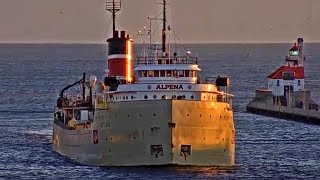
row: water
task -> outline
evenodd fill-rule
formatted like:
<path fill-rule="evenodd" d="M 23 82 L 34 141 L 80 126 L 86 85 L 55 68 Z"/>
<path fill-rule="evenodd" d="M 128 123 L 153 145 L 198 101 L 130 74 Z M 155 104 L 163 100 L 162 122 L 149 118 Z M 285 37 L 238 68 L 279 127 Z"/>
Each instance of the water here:
<path fill-rule="evenodd" d="M 296 179 L 309 178 L 320 178 L 320 157 L 318 153 L 320 149 L 320 135 L 319 126 L 305 124 L 272 118 L 249 114 L 245 112 L 245 106 L 254 95 L 254 89 L 267 86 L 266 76 L 284 62 L 284 57 L 291 46 L 290 44 L 209 44 L 187 45 L 185 46 L 198 54 L 203 75 L 227 75 L 231 77 L 232 91 L 235 95 L 234 103 L 236 132 L 236 167 L 230 168 L 204 167 L 107 167 L 92 167 L 79 164 L 54 152 L 51 147 L 52 119 L 52 113 L 58 94 L 63 87 L 81 78 L 84 71 L 102 78 L 105 67 L 106 49 L 105 45 L 61 45 L 57 44 L 45 45 L 29 45 L 1 44 L 0 49 L 0 154 L 0 179 L 65 179 L 69 178 L 80 179 L 193 179 L 280 178 Z M 320 64 L 320 44 L 306 44 L 306 87 L 312 91 L 312 95 L 316 102 L 320 101 L 319 90 L 320 73 L 318 73 Z"/>

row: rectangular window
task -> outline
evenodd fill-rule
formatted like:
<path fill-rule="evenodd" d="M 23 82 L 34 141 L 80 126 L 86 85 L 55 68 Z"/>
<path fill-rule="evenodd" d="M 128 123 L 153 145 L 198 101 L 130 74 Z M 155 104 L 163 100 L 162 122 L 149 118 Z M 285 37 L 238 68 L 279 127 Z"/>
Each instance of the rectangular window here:
<path fill-rule="evenodd" d="M 155 70 L 154 73 L 154 77 L 159 77 L 159 70 Z"/>
<path fill-rule="evenodd" d="M 142 77 L 147 77 L 147 71 L 142 71 L 143 74 Z"/>
<path fill-rule="evenodd" d="M 185 77 L 189 77 L 189 70 L 185 70 Z"/>
<path fill-rule="evenodd" d="M 294 72 L 283 72 L 283 80 L 294 80 Z"/>
<path fill-rule="evenodd" d="M 189 77 L 197 77 L 195 75 L 195 71 L 191 71 L 191 76 Z"/>
<path fill-rule="evenodd" d="M 146 77 L 147 73 L 146 75 L 146 71 L 140 71 L 139 75 L 141 76 L 139 77 Z"/>
<path fill-rule="evenodd" d="M 165 70 L 160 70 L 160 77 L 165 77 L 166 73 Z"/>
<path fill-rule="evenodd" d="M 177 76 L 180 77 L 184 77 L 184 71 L 182 70 L 178 70 L 177 72 Z"/>
<path fill-rule="evenodd" d="M 148 77 L 154 77 L 154 71 L 153 70 L 149 70 L 148 73 Z"/>
<path fill-rule="evenodd" d="M 172 70 L 166 70 L 166 77 L 172 77 Z"/>

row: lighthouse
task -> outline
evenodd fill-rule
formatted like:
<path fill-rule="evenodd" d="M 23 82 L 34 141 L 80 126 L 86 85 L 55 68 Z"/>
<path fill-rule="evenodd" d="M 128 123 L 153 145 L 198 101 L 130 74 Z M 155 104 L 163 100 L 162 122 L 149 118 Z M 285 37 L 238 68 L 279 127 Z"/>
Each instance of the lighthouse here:
<path fill-rule="evenodd" d="M 255 98 L 247 105 L 247 112 L 259 114 L 268 116 L 285 118 L 286 119 L 292 119 L 308 123 L 320 124 L 320 118 L 319 105 L 312 99 L 311 95 L 311 91 L 305 89 L 305 73 L 303 64 L 305 59 L 303 53 L 303 38 L 298 38 L 297 41 L 289 51 L 289 54 L 285 58 L 285 63 L 280 67 L 273 72 L 268 76 L 268 90 L 256 90 Z"/>
<path fill-rule="evenodd" d="M 289 55 L 286 56 L 284 64 L 268 76 L 268 90 L 272 91 L 272 96 L 279 97 L 277 101 L 281 100 L 281 104 L 286 105 L 290 103 L 292 94 L 297 91 L 304 91 L 304 79 L 305 77 L 303 63 L 303 38 L 298 38 L 297 43 L 295 43 L 293 47 L 289 50 Z"/>

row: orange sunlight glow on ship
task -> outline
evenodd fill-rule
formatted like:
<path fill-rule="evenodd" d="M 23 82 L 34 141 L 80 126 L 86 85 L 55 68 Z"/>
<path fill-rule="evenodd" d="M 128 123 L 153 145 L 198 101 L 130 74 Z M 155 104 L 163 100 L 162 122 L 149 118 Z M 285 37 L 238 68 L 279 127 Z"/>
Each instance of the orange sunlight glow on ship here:
<path fill-rule="evenodd" d="M 131 82 L 132 78 L 131 77 L 131 63 L 132 55 L 131 57 L 132 48 L 131 39 L 130 39 L 128 40 L 127 41 L 127 82 Z"/>

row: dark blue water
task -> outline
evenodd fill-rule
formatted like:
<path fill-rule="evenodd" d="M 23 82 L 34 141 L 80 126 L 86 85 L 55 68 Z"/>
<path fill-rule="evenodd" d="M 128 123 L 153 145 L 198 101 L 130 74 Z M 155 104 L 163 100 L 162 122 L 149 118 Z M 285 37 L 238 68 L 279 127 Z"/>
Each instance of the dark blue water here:
<path fill-rule="evenodd" d="M 245 106 L 254 95 L 254 89 L 261 87 L 266 87 L 266 76 L 284 62 L 284 57 L 291 46 L 290 44 L 217 44 L 187 45 L 187 47 L 199 55 L 203 76 L 210 75 L 227 75 L 231 76 L 232 91 L 235 95 L 234 103 L 236 132 L 236 167 L 230 168 L 202 167 L 124 167 L 120 168 L 108 167 L 92 167 L 79 164 L 54 152 L 51 147 L 52 119 L 52 111 L 60 90 L 65 86 L 81 78 L 83 72 L 96 75 L 102 78 L 105 67 L 106 49 L 104 45 L 13 45 L 3 44 L 0 49 L 0 178 L 9 179 L 122 179 L 194 179 L 281 178 L 295 179 L 310 178 L 320 178 L 320 126 L 310 125 L 289 121 L 249 114 L 245 112 Z M 320 44 L 306 44 L 306 87 L 312 91 L 313 97 L 318 103 L 320 98 L 319 91 Z"/>

